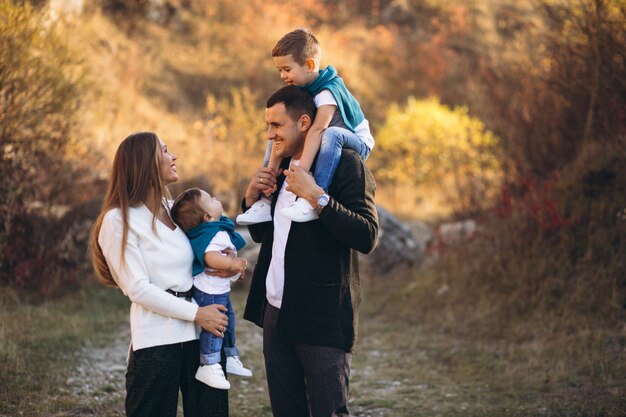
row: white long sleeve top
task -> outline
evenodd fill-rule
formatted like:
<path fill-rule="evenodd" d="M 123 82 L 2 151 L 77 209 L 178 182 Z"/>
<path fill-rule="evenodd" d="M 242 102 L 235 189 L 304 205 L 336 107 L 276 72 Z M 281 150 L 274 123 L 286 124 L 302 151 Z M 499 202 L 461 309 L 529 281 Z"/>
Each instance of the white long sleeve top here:
<path fill-rule="evenodd" d="M 192 286 L 192 271 L 193 251 L 186 236 L 178 226 L 174 231 L 157 220 L 155 233 L 152 227 L 152 214 L 145 204 L 141 206 L 129 209 L 129 227 L 124 259 L 122 260 L 121 252 L 123 232 L 122 214 L 120 209 L 112 209 L 105 213 L 98 239 L 112 276 L 122 291 L 131 300 L 130 319 L 133 350 L 188 341 L 197 338 L 198 330 L 194 322 L 198 307 L 196 303 L 187 301 L 166 292 L 167 289 L 182 292 L 189 290 Z"/>

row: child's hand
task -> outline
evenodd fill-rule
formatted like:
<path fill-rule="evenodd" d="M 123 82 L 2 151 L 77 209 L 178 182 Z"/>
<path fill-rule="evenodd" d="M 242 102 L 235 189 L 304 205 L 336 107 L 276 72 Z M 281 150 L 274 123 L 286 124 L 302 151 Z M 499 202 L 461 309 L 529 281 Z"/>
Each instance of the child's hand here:
<path fill-rule="evenodd" d="M 247 260 L 243 258 L 234 258 L 233 260 L 234 268 L 236 268 L 239 274 L 240 273 L 242 277 L 243 276 L 247 267 Z"/>

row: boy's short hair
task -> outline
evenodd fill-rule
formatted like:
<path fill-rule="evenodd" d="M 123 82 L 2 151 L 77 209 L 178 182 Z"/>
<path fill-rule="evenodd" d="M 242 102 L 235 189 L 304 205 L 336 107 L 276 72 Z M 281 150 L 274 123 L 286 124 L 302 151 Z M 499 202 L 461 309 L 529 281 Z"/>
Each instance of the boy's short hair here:
<path fill-rule="evenodd" d="M 170 211 L 172 219 L 185 233 L 192 228 L 201 224 L 206 213 L 204 209 L 202 209 L 198 203 L 201 194 L 199 188 L 191 188 L 181 193 L 175 200 Z"/>
<path fill-rule="evenodd" d="M 296 63 L 303 66 L 308 58 L 319 59 L 320 51 L 320 44 L 314 35 L 306 29 L 297 29 L 288 33 L 281 38 L 274 47 L 272 51 L 272 57 L 279 57 L 291 55 Z"/>
<path fill-rule="evenodd" d="M 312 95 L 305 89 L 294 85 L 293 85 L 289 85 L 279 89 L 268 98 L 266 104 L 266 108 L 270 108 L 279 103 L 284 103 L 286 111 L 292 120 L 296 121 L 304 114 L 308 115 L 313 121 L 315 117 L 317 108 Z"/>

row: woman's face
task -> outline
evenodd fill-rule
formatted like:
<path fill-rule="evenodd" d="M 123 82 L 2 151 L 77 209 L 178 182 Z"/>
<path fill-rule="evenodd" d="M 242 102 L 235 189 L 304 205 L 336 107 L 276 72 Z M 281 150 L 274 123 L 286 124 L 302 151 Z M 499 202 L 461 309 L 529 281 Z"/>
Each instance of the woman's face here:
<path fill-rule="evenodd" d="M 175 154 L 171 153 L 168 149 L 166 144 L 160 139 L 159 140 L 161 151 L 161 173 L 162 179 L 165 185 L 167 185 L 178 181 L 179 179 L 175 162 L 177 158 Z"/>

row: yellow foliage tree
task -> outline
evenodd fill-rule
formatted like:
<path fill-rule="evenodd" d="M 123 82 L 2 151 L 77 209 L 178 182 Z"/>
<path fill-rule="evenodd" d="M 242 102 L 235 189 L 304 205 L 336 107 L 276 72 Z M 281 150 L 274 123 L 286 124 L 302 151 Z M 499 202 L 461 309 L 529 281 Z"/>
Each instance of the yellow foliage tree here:
<path fill-rule="evenodd" d="M 450 108 L 441 104 L 437 98 L 421 100 L 409 98 L 405 106 L 401 107 L 395 104 L 390 107 L 383 127 L 378 131 L 376 148 L 372 154 L 371 165 L 380 184 L 396 188 L 413 188 L 418 195 L 433 197 L 433 191 L 454 211 L 463 211 L 485 207 L 499 182 L 500 176 L 500 163 L 497 154 L 497 139 L 478 119 L 471 117 L 466 107 Z"/>
<path fill-rule="evenodd" d="M 202 159 L 202 163 L 213 192 L 223 200 L 231 211 L 236 211 L 248 180 L 254 168 L 262 165 L 265 145 L 264 109 L 258 106 L 256 96 L 246 87 L 231 90 L 230 97 L 219 99 L 212 95 L 207 98 L 207 106 L 208 118 L 202 125 L 203 132 L 201 141 L 203 145 L 196 148 L 200 151 L 197 155 Z M 197 160 L 193 166 L 200 166 Z"/>

